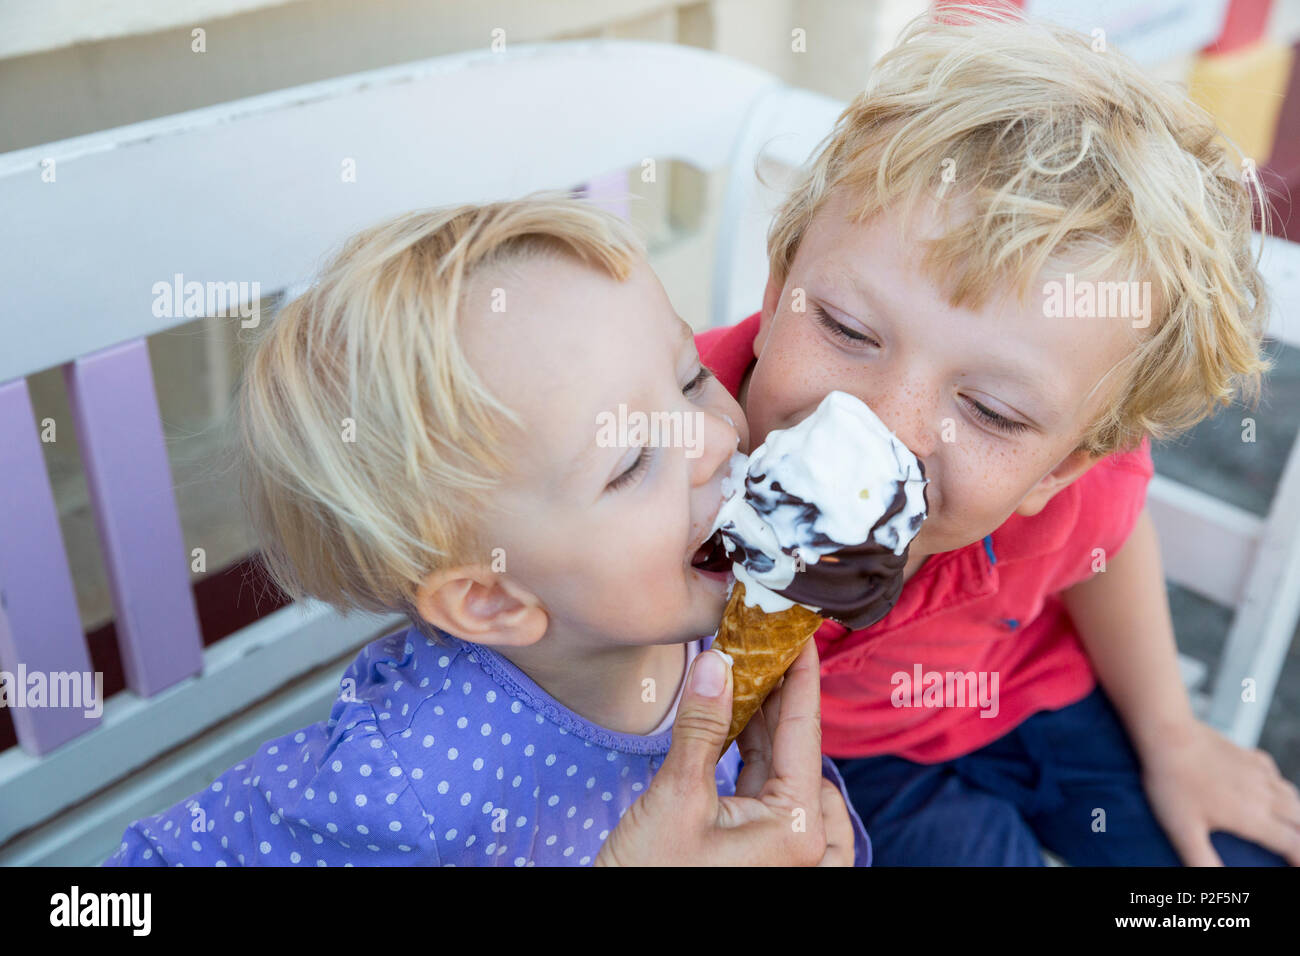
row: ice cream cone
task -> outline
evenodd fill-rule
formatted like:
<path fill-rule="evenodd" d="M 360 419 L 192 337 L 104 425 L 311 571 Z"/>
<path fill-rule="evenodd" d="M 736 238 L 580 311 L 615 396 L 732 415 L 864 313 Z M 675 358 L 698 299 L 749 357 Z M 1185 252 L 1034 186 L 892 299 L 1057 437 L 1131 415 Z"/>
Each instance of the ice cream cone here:
<path fill-rule="evenodd" d="M 743 729 L 798 655 L 807 640 L 813 636 L 823 621 L 823 617 L 798 604 L 776 613 L 766 613 L 759 605 L 747 606 L 744 601 L 745 587 L 736 580 L 712 647 L 725 652 L 733 658 L 733 713 L 724 752 Z"/>

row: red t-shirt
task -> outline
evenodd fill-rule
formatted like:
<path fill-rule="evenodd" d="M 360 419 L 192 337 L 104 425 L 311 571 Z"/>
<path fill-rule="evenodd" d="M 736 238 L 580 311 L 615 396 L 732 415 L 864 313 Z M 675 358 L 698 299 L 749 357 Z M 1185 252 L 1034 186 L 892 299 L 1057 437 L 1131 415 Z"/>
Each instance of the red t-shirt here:
<path fill-rule="evenodd" d="M 988 537 L 959 549 L 930 556 L 904 586 L 895 608 L 875 625 L 855 632 L 829 620 L 816 633 L 821 662 L 823 751 L 830 756 L 843 758 L 892 754 L 923 763 L 935 763 L 968 754 L 1002 736 L 1036 711 L 1059 709 L 1084 698 L 1096 685 L 1093 671 L 1058 593 L 1091 576 L 1099 552 L 1107 561 L 1118 552 L 1137 522 L 1153 468 L 1147 439 L 1135 451 L 1110 455 L 1060 492 L 1034 517 L 1011 516 Z M 699 333 L 695 339 L 702 360 L 734 396 L 754 359 L 752 348 L 760 322 L 757 314 L 733 326 Z"/>

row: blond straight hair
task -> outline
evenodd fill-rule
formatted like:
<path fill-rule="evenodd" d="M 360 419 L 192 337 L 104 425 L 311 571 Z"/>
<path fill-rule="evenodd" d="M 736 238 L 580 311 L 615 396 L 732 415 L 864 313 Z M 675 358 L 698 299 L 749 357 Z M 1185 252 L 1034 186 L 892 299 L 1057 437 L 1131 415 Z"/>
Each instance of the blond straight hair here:
<path fill-rule="evenodd" d="M 439 567 L 484 559 L 477 518 L 490 506 L 490 492 L 509 465 L 502 450 L 506 429 L 520 427 L 520 417 L 487 389 L 458 344 L 462 299 L 471 278 L 526 256 L 568 256 L 623 281 L 644 249 L 625 222 L 591 203 L 557 194 L 536 194 L 521 200 L 413 212 L 372 227 L 349 240 L 307 292 L 290 302 L 259 333 L 241 384 L 236 408 L 242 492 L 272 580 L 291 598 L 315 597 L 342 610 L 404 611 L 419 625 L 412 598 L 421 578 Z"/>
<path fill-rule="evenodd" d="M 824 140 L 771 225 L 768 240 L 770 275 L 783 285 L 804 234 L 833 189 L 846 192 L 858 222 L 894 207 L 907 219 L 920 203 L 931 200 L 946 216 L 946 233 L 928 243 L 922 266 L 948 287 L 952 305 L 978 307 L 1000 292 L 1016 291 L 1023 300 L 1045 268 L 1078 263 L 1095 279 L 1151 282 L 1153 314 L 1139 344 L 1103 381 L 1109 401 L 1080 438 L 1079 447 L 1097 455 L 1134 447 L 1143 437 L 1170 438 L 1228 403 L 1239 389 L 1255 398 L 1268 363 L 1259 352 L 1269 305 L 1251 246 L 1253 209 L 1269 214 L 1251 164 L 1233 162 L 1211 117 L 1176 88 L 1158 83 L 1122 55 L 1070 29 L 1023 19 L 1017 12 L 944 6 L 938 20 L 927 14 L 911 23 Z"/>

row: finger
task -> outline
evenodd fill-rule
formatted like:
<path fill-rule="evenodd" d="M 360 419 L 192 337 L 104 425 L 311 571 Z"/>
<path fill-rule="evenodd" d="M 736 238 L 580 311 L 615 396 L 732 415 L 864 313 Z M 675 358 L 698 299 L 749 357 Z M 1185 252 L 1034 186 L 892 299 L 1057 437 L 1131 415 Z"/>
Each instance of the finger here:
<path fill-rule="evenodd" d="M 825 855 L 818 866 L 853 866 L 855 853 L 855 838 L 852 825 L 844 799 L 838 788 L 830 781 L 823 778 L 822 793 L 822 808 L 823 824 L 826 837 L 826 846 Z"/>
<path fill-rule="evenodd" d="M 798 806 L 813 807 L 820 813 L 821 751 L 819 660 L 815 640 L 809 639 L 786 673 L 781 692 L 780 709 L 777 724 L 773 730 L 772 776 Z"/>
<path fill-rule="evenodd" d="M 1201 824 L 1175 832 L 1169 832 L 1168 836 L 1180 858 L 1185 866 L 1211 866 L 1220 867 L 1224 865 L 1211 843 L 1208 829 Z"/>
<path fill-rule="evenodd" d="M 784 674 L 763 702 L 762 709 L 767 717 L 768 728 L 775 728 L 779 722 L 780 704 L 782 697 L 781 691 L 784 681 Z"/>
<path fill-rule="evenodd" d="M 770 776 L 772 745 L 770 732 L 764 711 L 761 707 L 752 717 L 737 739 L 737 743 L 743 763 L 736 785 L 735 795 L 741 797 L 757 797 Z"/>
<path fill-rule="evenodd" d="M 651 787 L 668 788 L 678 800 L 701 799 L 712 814 L 715 810 L 717 799 L 715 770 L 730 728 L 732 708 L 733 683 L 730 665 L 721 653 L 711 649 L 697 656 L 691 666 L 672 730 L 670 748 L 660 769 L 651 782 Z"/>
<path fill-rule="evenodd" d="M 1286 859 L 1291 866 L 1300 866 L 1300 829 L 1287 821 L 1274 816 L 1250 839 Z"/>
<path fill-rule="evenodd" d="M 1280 779 L 1274 786 L 1275 801 L 1273 807 L 1274 815 L 1278 817 L 1290 825 L 1300 828 L 1300 794 L 1295 785 L 1284 779 Z"/>

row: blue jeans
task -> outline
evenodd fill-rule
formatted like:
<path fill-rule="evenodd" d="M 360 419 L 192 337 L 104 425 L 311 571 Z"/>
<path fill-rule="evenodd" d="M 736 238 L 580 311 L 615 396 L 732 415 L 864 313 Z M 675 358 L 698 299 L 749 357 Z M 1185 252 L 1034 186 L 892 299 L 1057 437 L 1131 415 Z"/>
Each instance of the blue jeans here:
<path fill-rule="evenodd" d="M 1142 787 L 1138 758 L 1111 703 L 1099 687 L 1081 701 L 1059 710 L 1036 713 L 1004 736 L 970 754 L 938 764 L 919 764 L 893 755 L 835 761 L 872 841 L 875 865 L 1040 866 L 1044 847 L 1071 865 L 1178 866 L 1182 863 L 1154 816 Z M 1227 866 L 1285 866 L 1287 861 L 1265 848 L 1225 832 L 1213 832 L 1210 841 Z"/>

